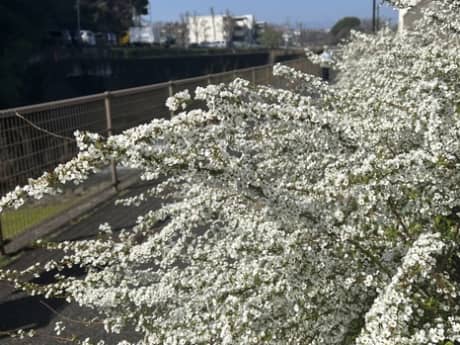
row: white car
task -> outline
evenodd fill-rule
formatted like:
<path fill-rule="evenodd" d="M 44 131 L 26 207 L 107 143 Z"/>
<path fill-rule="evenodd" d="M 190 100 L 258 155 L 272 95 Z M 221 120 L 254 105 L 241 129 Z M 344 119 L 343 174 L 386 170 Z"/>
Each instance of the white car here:
<path fill-rule="evenodd" d="M 96 44 L 96 38 L 95 34 L 91 31 L 87 30 L 80 30 L 80 37 L 81 43 L 87 45 L 91 46 L 95 46 Z"/>
<path fill-rule="evenodd" d="M 129 38 L 130 44 L 139 45 L 154 45 L 155 43 L 159 43 L 159 36 L 155 34 L 153 28 L 150 26 L 140 26 L 138 27 L 131 27 L 129 30 Z"/>

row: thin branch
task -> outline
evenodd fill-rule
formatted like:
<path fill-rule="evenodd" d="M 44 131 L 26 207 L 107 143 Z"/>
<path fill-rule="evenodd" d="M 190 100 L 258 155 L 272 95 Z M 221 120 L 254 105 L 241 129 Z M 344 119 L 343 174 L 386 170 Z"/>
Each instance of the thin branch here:
<path fill-rule="evenodd" d="M 24 325 L 24 326 L 13 329 L 8 330 L 4 331 L 0 331 L 0 336 L 8 336 L 10 337 L 16 335 L 18 331 L 20 331 L 26 329 L 31 329 L 31 328 L 36 326 L 35 322 L 30 324 Z"/>
<path fill-rule="evenodd" d="M 75 320 L 70 318 L 63 315 L 53 308 L 50 305 L 43 301 L 40 301 L 40 303 L 48 309 L 54 314 L 59 317 L 72 323 L 75 323 L 85 325 L 86 327 L 90 327 L 96 324 L 102 324 L 102 322 L 96 322 L 98 321 L 91 322 L 87 321 Z"/>
<path fill-rule="evenodd" d="M 66 141 L 76 142 L 76 140 L 72 138 L 60 135 L 49 131 L 45 129 L 38 126 L 17 112 L 14 114 L 19 118 L 21 119 L 34 128 L 51 136 L 61 139 L 68 140 Z"/>

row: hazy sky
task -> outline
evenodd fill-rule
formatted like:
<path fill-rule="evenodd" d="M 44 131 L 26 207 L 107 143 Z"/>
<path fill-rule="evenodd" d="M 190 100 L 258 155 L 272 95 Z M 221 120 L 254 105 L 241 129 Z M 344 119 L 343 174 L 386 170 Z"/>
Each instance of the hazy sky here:
<path fill-rule="evenodd" d="M 300 22 L 311 27 L 330 27 L 339 19 L 345 16 L 356 16 L 360 18 L 370 18 L 372 15 L 372 0 L 150 0 L 153 14 L 151 18 L 155 21 L 178 20 L 180 14 L 187 12 L 201 14 L 209 14 L 212 6 L 216 13 L 223 13 L 227 9 L 233 14 L 254 14 L 257 20 L 260 20 L 282 24 L 289 22 L 293 24 Z M 393 22 L 397 22 L 397 12 L 390 8 L 384 7 L 381 11 L 382 17 L 391 18 Z M 380 4 L 380 0 L 376 1 Z"/>

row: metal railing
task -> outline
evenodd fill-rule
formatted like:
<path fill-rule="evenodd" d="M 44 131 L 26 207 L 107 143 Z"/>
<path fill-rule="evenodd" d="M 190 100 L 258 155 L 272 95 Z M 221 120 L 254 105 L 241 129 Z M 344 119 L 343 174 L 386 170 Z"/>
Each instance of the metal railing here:
<path fill-rule="evenodd" d="M 0 111 L 0 195 L 4 195 L 16 186 L 26 183 L 28 179 L 40 176 L 43 172 L 52 170 L 59 164 L 70 160 L 78 152 L 73 137 L 74 130 L 92 131 L 105 135 L 116 134 L 126 129 L 149 121 L 155 118 L 169 118 L 171 114 L 165 105 L 165 100 L 177 92 L 188 88 L 191 92 L 197 87 L 209 84 L 226 83 L 238 77 L 246 79 L 256 84 L 273 84 L 272 65 L 243 69 L 157 84 L 103 93 L 82 97 Z M 17 211 L 8 211 L 0 216 L 0 252 L 4 251 L 4 242 L 69 208 L 95 186 L 108 185 L 116 185 L 119 178 L 117 168 L 113 165 L 106 173 L 96 177 L 94 181 L 89 181 L 86 187 L 73 187 L 64 193 L 65 197 L 59 200 L 48 199 L 31 203 Z M 311 74 L 320 76 L 320 68 L 303 58 L 282 63 Z"/>

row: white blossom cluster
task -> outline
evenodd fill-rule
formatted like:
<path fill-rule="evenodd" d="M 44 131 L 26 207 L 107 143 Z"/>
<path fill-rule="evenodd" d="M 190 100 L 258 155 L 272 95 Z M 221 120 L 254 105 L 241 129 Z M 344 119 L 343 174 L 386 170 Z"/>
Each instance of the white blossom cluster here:
<path fill-rule="evenodd" d="M 183 110 L 185 110 L 187 106 L 187 103 L 191 100 L 191 96 L 188 90 L 184 90 L 175 94 L 173 97 L 168 97 L 166 102 L 166 106 L 172 111 Z"/>
<path fill-rule="evenodd" d="M 286 80 L 287 90 L 253 85 L 244 80 L 196 89 L 195 98 L 206 102 L 206 108 L 181 112 L 170 120 L 155 120 L 106 139 L 86 133 L 77 133 L 81 153 L 77 158 L 2 198 L 0 208 L 19 207 L 23 199 L 51 192 L 58 183 L 83 180 L 95 169 L 114 158 L 122 166 L 141 169 L 143 180 L 159 181 L 153 188 L 119 202 L 127 206 L 137 206 L 152 197 L 162 197 L 165 205 L 139 216 L 135 228 L 112 234 L 110 224 L 100 226 L 105 235 L 91 240 L 48 245 L 65 252 L 63 259 L 46 264 L 45 269 L 58 271 L 73 264 L 86 268 L 87 274 L 81 279 L 59 277 L 56 283 L 44 286 L 21 282 L 21 275 L 41 272 L 41 264 L 22 272 L 4 271 L 0 276 L 33 293 L 61 296 L 97 311 L 107 332 L 118 333 L 130 328 L 143 336 L 135 345 L 249 344 L 368 345 L 451 345 L 460 342 L 460 255 L 459 251 L 460 201 L 460 69 L 459 0 L 434 1 L 416 30 L 398 36 L 385 29 L 372 37 L 358 33 L 337 51 L 335 64 L 339 78 L 333 86 L 287 67 L 275 66 L 275 75 Z M 177 111 L 188 97 L 183 94 L 167 101 Z M 394 5 L 411 5 L 412 1 L 399 0 Z"/>

